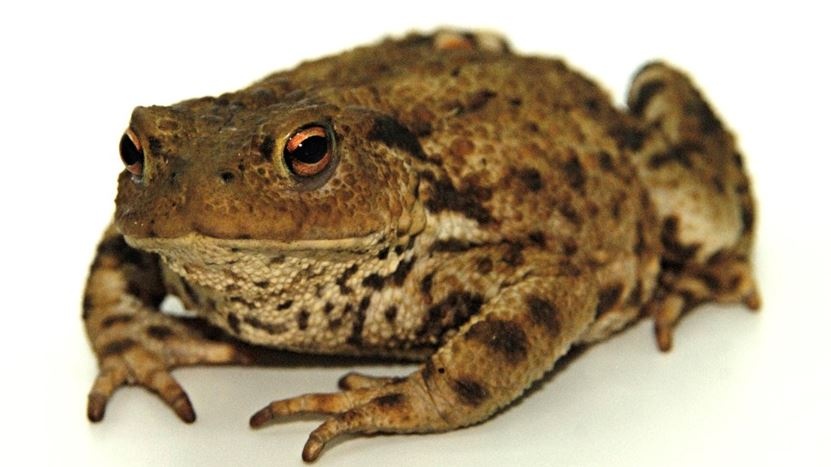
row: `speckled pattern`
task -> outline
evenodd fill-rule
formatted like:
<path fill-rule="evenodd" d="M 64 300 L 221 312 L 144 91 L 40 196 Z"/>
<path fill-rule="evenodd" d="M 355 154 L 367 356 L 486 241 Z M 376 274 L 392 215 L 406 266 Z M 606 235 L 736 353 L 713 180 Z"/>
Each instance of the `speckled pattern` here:
<path fill-rule="evenodd" d="M 283 416 L 308 412 L 330 415 L 310 436 L 302 457 L 315 460 L 328 440 L 345 433 L 444 431 L 480 422 L 515 399 L 574 345 L 598 341 L 644 316 L 654 319 L 659 348 L 669 350 L 673 326 L 687 309 L 704 302 L 742 302 L 755 309 L 760 306 L 749 263 L 754 223 L 753 196 L 732 136 L 683 73 L 659 62 L 646 65 L 634 78 L 625 111 L 614 107 L 603 90 L 559 60 L 515 55 L 498 35 L 442 31 L 429 35 L 412 35 L 303 64 L 290 71 L 277 73 L 238 92 L 186 101 L 169 107 L 138 107 L 119 148 L 127 168 L 120 176 L 114 224 L 106 231 L 91 269 L 83 305 L 85 326 L 101 368 L 89 397 L 88 418 L 101 421 L 108 398 L 123 384 L 140 384 L 159 394 L 185 422 L 196 419 L 190 400 L 168 371 L 179 366 L 250 361 L 241 342 L 311 353 L 388 356 L 423 362 L 419 370 L 404 378 L 374 378 L 352 373 L 340 380 L 341 392 L 274 401 L 250 419 L 255 428 Z M 156 311 L 165 294 L 176 294 L 200 319 L 178 319 Z"/>

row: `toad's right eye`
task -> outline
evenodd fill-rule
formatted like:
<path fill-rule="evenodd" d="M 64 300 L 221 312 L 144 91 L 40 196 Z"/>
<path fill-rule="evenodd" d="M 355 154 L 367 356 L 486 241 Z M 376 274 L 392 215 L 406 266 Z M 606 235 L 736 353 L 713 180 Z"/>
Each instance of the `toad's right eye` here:
<path fill-rule="evenodd" d="M 122 160 L 126 167 L 126 170 L 135 176 L 139 177 L 142 175 L 144 162 L 144 152 L 139 138 L 132 130 L 128 128 L 121 139 L 119 146 L 120 155 Z"/>
<path fill-rule="evenodd" d="M 324 171 L 333 160 L 333 150 L 332 139 L 327 128 L 321 125 L 312 125 L 302 128 L 295 132 L 287 141 L 284 150 L 284 159 L 291 172 L 299 177 L 312 177 Z"/>

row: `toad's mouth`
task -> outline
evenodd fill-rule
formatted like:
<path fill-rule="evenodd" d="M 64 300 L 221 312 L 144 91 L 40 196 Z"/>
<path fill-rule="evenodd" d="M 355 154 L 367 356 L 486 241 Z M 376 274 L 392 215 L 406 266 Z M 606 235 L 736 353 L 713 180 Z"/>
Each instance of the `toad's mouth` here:
<path fill-rule="evenodd" d="M 276 255 L 290 253 L 312 255 L 316 252 L 339 253 L 346 255 L 365 253 L 382 247 L 383 235 L 375 233 L 360 237 L 337 238 L 331 239 L 301 239 L 288 241 L 268 239 L 230 239 L 214 237 L 197 233 L 190 233 L 183 236 L 169 238 L 159 237 L 142 237 L 125 234 L 125 240 L 132 247 L 147 251 L 159 253 L 165 256 L 182 252 L 194 253 L 199 251 L 221 255 L 229 253 L 238 254 L 244 254 L 250 252 L 267 255 L 271 254 Z"/>

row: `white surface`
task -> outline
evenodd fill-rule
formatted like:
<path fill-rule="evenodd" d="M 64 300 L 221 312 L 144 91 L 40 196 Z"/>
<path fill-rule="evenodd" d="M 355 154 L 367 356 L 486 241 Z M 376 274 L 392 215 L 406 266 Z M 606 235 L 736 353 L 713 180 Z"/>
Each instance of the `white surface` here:
<path fill-rule="evenodd" d="M 299 465 L 302 445 L 316 421 L 293 422 L 251 432 L 247 417 L 270 400 L 306 392 L 331 390 L 346 368 L 306 366 L 268 369 L 208 368 L 180 370 L 175 373 L 190 394 L 199 417 L 193 426 L 182 425 L 160 401 L 139 389 L 120 390 L 111 402 L 104 423 L 92 426 L 85 419 L 86 395 L 96 370 L 79 319 L 82 288 L 95 243 L 112 210 L 116 174 L 122 168 L 115 148 L 134 105 L 164 103 L 239 88 L 268 72 L 393 33 L 445 24 L 488 27 L 503 31 L 520 51 L 563 56 L 604 83 L 619 100 L 631 73 L 648 58 L 663 57 L 691 71 L 741 141 L 761 203 L 757 263 L 765 307 L 757 316 L 736 307 L 704 307 L 682 322 L 672 354 L 657 353 L 646 323 L 590 350 L 515 406 L 485 424 L 447 434 L 350 439 L 327 450 L 317 465 L 829 465 L 829 315 L 829 142 L 829 90 L 827 14 L 800 2 L 749 11 L 720 2 L 670 3 L 619 2 L 619 6 L 575 2 L 545 8 L 517 0 L 489 7 L 435 2 L 374 3 L 269 2 L 270 8 L 236 0 L 225 6 L 173 7 L 162 1 L 96 5 L 75 1 L 0 7 L 0 131 L 2 227 L 3 353 L 2 416 L 4 465 Z M 409 368 L 372 366 L 366 372 L 403 374 Z"/>

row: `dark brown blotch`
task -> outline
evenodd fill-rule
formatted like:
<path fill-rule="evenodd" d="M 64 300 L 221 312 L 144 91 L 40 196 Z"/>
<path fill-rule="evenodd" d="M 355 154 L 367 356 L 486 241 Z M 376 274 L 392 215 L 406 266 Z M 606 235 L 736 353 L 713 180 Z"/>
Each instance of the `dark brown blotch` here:
<path fill-rule="evenodd" d="M 636 240 L 635 244 L 633 248 L 634 252 L 637 256 L 642 256 L 645 251 L 646 244 L 645 231 L 645 225 L 642 221 L 638 221 L 636 228 Z"/>
<path fill-rule="evenodd" d="M 89 318 L 93 305 L 92 299 L 90 295 L 84 295 L 82 305 L 82 320 L 86 320 Z"/>
<path fill-rule="evenodd" d="M 261 155 L 267 162 L 272 162 L 275 146 L 275 139 L 269 135 L 264 137 L 261 143 L 258 148 Z"/>
<path fill-rule="evenodd" d="M 573 238 L 564 239 L 562 244 L 563 252 L 566 256 L 572 256 L 576 254 L 578 250 L 578 245 L 577 241 Z"/>
<path fill-rule="evenodd" d="M 508 247 L 502 258 L 503 262 L 512 267 L 516 267 L 521 265 L 524 263 L 523 246 L 519 243 L 511 243 Z"/>
<path fill-rule="evenodd" d="M 302 309 L 297 313 L 296 320 L 298 329 L 302 331 L 307 329 L 310 315 L 307 309 Z"/>
<path fill-rule="evenodd" d="M 642 149 L 646 138 L 646 133 L 639 129 L 622 125 L 617 127 L 613 127 L 609 132 L 611 137 L 615 139 L 619 147 L 633 151 L 638 151 Z"/>
<path fill-rule="evenodd" d="M 161 141 L 157 137 L 150 136 L 148 138 L 149 148 L 151 153 L 157 155 L 161 155 L 163 150 Z"/>
<path fill-rule="evenodd" d="M 174 335 L 174 331 L 167 326 L 161 325 L 152 325 L 146 328 L 146 332 L 147 336 L 155 340 L 164 341 L 168 339 Z"/>
<path fill-rule="evenodd" d="M 482 404 L 489 396 L 488 390 L 480 383 L 474 379 L 466 378 L 460 378 L 452 381 L 451 387 L 456 394 L 460 402 L 471 407 L 476 407 Z"/>
<path fill-rule="evenodd" d="M 123 314 L 116 314 L 108 316 L 102 320 L 101 325 L 102 329 L 107 329 L 119 324 L 125 324 L 131 322 L 133 319 L 133 315 Z"/>
<path fill-rule="evenodd" d="M 364 278 L 362 281 L 362 285 L 369 288 L 373 289 L 378 290 L 382 289 L 384 285 L 384 278 L 376 273 L 372 273 Z"/>
<path fill-rule="evenodd" d="M 723 285 L 720 278 L 716 275 L 708 271 L 703 271 L 698 274 L 699 278 L 706 286 L 711 292 L 716 293 L 721 292 L 724 286 Z"/>
<path fill-rule="evenodd" d="M 487 188 L 472 185 L 458 190 L 448 179 L 434 180 L 433 174 L 423 174 L 425 180 L 432 181 L 430 196 L 424 205 L 432 212 L 451 211 L 457 212 L 477 221 L 481 224 L 486 224 L 493 220 L 490 213 L 482 203 L 492 197 L 492 191 Z"/>
<path fill-rule="evenodd" d="M 493 269 L 493 262 L 490 257 L 482 256 L 477 260 L 476 267 L 477 271 L 481 274 L 486 274 L 490 273 Z"/>
<path fill-rule="evenodd" d="M 229 313 L 226 318 L 228 325 L 232 331 L 236 334 L 240 334 L 240 320 L 237 315 L 233 313 Z"/>
<path fill-rule="evenodd" d="M 270 334 L 274 335 L 281 334 L 287 331 L 288 327 L 283 323 L 269 323 L 252 316 L 248 316 L 244 318 L 244 322 L 249 325 L 253 327 L 264 331 Z"/>
<path fill-rule="evenodd" d="M 362 335 L 364 326 L 366 319 L 366 310 L 368 309 L 370 302 L 370 297 L 365 295 L 359 303 L 352 325 L 352 330 L 350 335 L 347 339 L 347 343 L 354 346 L 360 346 L 362 343 Z"/>
<path fill-rule="evenodd" d="M 427 158 L 416 136 L 397 120 L 387 116 L 380 116 L 374 119 L 372 128 L 366 137 L 371 141 L 377 141 L 391 148 L 401 149 L 412 156 L 425 161 Z"/>
<path fill-rule="evenodd" d="M 441 336 L 450 329 L 457 329 L 481 309 L 484 299 L 481 295 L 462 291 L 455 291 L 450 293 L 443 299 L 429 308 L 423 324 L 418 332 L 418 336 L 429 341 Z"/>
<path fill-rule="evenodd" d="M 598 302 L 596 307 L 595 316 L 599 317 L 611 310 L 617 304 L 620 299 L 624 289 L 623 284 L 616 284 L 603 289 L 598 296 Z"/>
<path fill-rule="evenodd" d="M 105 345 L 101 350 L 100 354 L 100 358 L 104 358 L 112 356 L 121 355 L 138 344 L 133 339 L 127 338 L 123 339 L 115 340 Z"/>
<path fill-rule="evenodd" d="M 396 305 L 390 305 L 384 312 L 384 316 L 387 322 L 392 323 L 394 322 L 397 317 L 398 309 Z"/>
<path fill-rule="evenodd" d="M 121 264 L 128 264 L 143 265 L 145 254 L 140 251 L 129 246 L 121 235 L 106 238 L 98 245 L 96 263 L 98 262 L 98 257 L 104 255 L 109 256 L 115 259 Z"/>
<path fill-rule="evenodd" d="M 546 247 L 546 236 L 544 232 L 540 231 L 534 231 L 529 234 L 528 238 L 530 243 L 542 248 Z"/>
<path fill-rule="evenodd" d="M 493 98 L 498 94 L 490 89 L 480 89 L 471 95 L 464 110 L 466 112 L 475 112 L 480 110 Z"/>
<path fill-rule="evenodd" d="M 126 285 L 126 292 L 130 295 L 140 298 L 144 298 L 146 294 L 145 284 L 141 277 L 138 276 L 128 275 Z"/>
<path fill-rule="evenodd" d="M 754 227 L 755 223 L 755 214 L 752 205 L 744 205 L 741 209 L 741 216 L 743 227 L 743 232 L 746 233 L 752 231 Z"/>
<path fill-rule="evenodd" d="M 630 103 L 630 111 L 636 116 L 640 117 L 653 97 L 657 95 L 660 91 L 664 89 L 666 85 L 663 81 L 657 80 L 651 80 L 641 85 L 636 96 Z"/>
<path fill-rule="evenodd" d="M 430 248 L 431 252 L 460 252 L 465 251 L 473 247 L 471 244 L 465 241 L 459 239 L 453 238 L 447 238 L 449 239 L 439 240 L 433 243 Z"/>
<path fill-rule="evenodd" d="M 686 109 L 687 114 L 691 115 L 698 121 L 701 132 L 707 135 L 723 130 L 723 125 L 712 109 L 703 99 L 700 95 L 695 95 L 696 98 L 687 104 Z"/>
<path fill-rule="evenodd" d="M 558 335 L 561 327 L 559 319 L 559 314 L 555 306 L 549 301 L 537 296 L 529 296 L 526 301 L 528 312 L 532 322 L 536 325 L 544 327 L 552 337 Z"/>
<path fill-rule="evenodd" d="M 557 270 L 559 275 L 570 277 L 578 277 L 582 274 L 582 270 L 569 258 L 561 259 L 557 264 Z"/>
<path fill-rule="evenodd" d="M 528 350 L 528 342 L 526 334 L 520 325 L 512 321 L 506 320 L 494 319 L 480 321 L 471 326 L 465 334 L 466 339 L 475 341 L 483 344 L 506 359 L 510 363 L 515 364 L 520 362 L 526 358 Z"/>
<path fill-rule="evenodd" d="M 339 286 L 341 294 L 347 295 L 352 293 L 352 288 L 346 285 L 347 282 L 351 276 L 355 274 L 358 270 L 357 264 L 353 264 L 343 272 L 336 280 L 336 284 Z"/>
<path fill-rule="evenodd" d="M 421 281 L 420 287 L 421 293 L 429 297 L 432 287 L 434 275 L 433 271 L 423 277 Z"/>
<path fill-rule="evenodd" d="M 692 168 L 693 164 L 693 155 L 696 153 L 701 153 L 703 150 L 702 146 L 698 143 L 689 142 L 676 145 L 669 148 L 664 152 L 653 154 L 648 161 L 648 166 L 652 169 L 658 169 L 668 164 L 676 163 L 686 168 Z"/>
<path fill-rule="evenodd" d="M 661 232 L 660 237 L 664 250 L 665 257 L 673 262 L 683 263 L 694 257 L 699 247 L 697 244 L 687 245 L 683 244 L 679 238 L 679 219 L 675 216 L 671 216 L 664 220 Z"/>
<path fill-rule="evenodd" d="M 387 259 L 390 250 L 389 247 L 384 247 L 384 248 L 380 250 L 377 256 L 379 260 L 383 260 Z"/>
<path fill-rule="evenodd" d="M 626 305 L 631 306 L 637 306 L 641 305 L 643 300 L 641 296 L 643 292 L 643 286 L 640 279 L 636 284 L 632 291 L 631 290 L 626 301 Z"/>
<path fill-rule="evenodd" d="M 563 166 L 563 169 L 566 176 L 566 180 L 570 187 L 581 192 L 585 187 L 586 179 L 584 170 L 579 160 L 576 156 L 572 156 Z"/>
<path fill-rule="evenodd" d="M 625 194 L 621 194 L 620 196 L 616 196 L 612 201 L 610 208 L 610 212 L 615 220 L 620 220 L 622 212 L 623 205 L 626 200 Z"/>
<path fill-rule="evenodd" d="M 543 184 L 541 175 L 537 169 L 533 168 L 523 168 L 517 172 L 517 176 L 529 191 L 536 192 L 543 188 Z"/>
<path fill-rule="evenodd" d="M 582 219 L 580 215 L 577 210 L 571 202 L 567 201 L 563 201 L 557 204 L 557 208 L 558 212 L 568 221 L 577 227 L 580 227 L 582 224 Z"/>
<path fill-rule="evenodd" d="M 276 265 L 282 264 L 285 260 L 285 255 L 278 254 L 278 255 L 273 256 L 269 261 L 269 265 L 273 266 Z"/>
<path fill-rule="evenodd" d="M 413 266 L 416 260 L 414 255 L 410 260 L 406 261 L 400 261 L 395 271 L 391 274 L 390 278 L 393 284 L 399 287 L 403 285 Z"/>
<path fill-rule="evenodd" d="M 385 408 L 392 408 L 401 406 L 406 402 L 406 397 L 401 393 L 392 393 L 388 394 L 374 398 L 371 402 L 376 405 Z"/>
<path fill-rule="evenodd" d="M 605 171 L 610 172 L 614 171 L 614 163 L 612 158 L 610 154 L 605 151 L 601 151 L 598 155 L 598 160 L 601 168 Z"/>
<path fill-rule="evenodd" d="M 726 193 L 726 188 L 723 179 L 720 175 L 714 175 L 711 180 L 713 186 L 718 193 L 722 194 Z"/>

